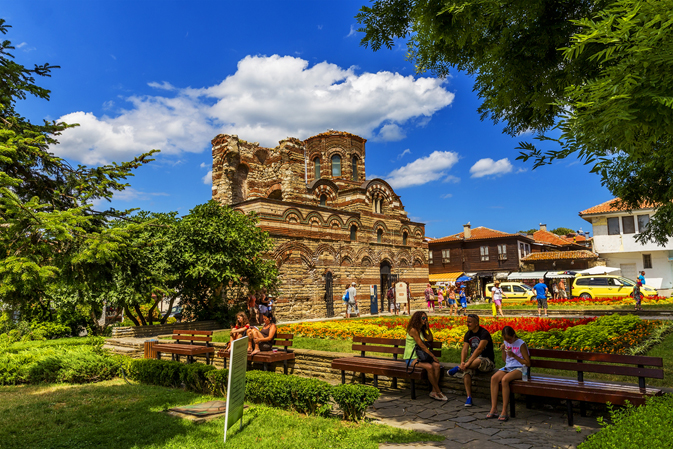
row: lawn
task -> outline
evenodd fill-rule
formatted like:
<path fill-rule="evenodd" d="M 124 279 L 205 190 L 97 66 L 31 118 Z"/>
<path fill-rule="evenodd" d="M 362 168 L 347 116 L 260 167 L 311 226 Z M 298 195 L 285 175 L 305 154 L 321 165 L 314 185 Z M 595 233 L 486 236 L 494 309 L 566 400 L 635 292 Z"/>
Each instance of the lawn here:
<path fill-rule="evenodd" d="M 606 305 L 598 304 L 590 304 L 579 306 L 574 306 L 556 305 L 550 302 L 548 310 L 566 310 L 569 312 L 575 312 L 579 310 L 601 310 L 630 311 L 634 310 L 634 306 L 629 304 Z M 537 310 L 537 304 L 532 302 L 529 304 L 517 303 L 513 304 L 503 303 L 503 311 L 506 315 L 508 309 L 517 310 Z M 645 311 L 650 310 L 669 310 L 673 311 L 673 305 L 669 304 L 643 304 L 642 306 Z M 491 303 L 483 303 L 478 304 L 468 304 L 468 313 L 472 310 L 492 310 Z M 441 313 L 448 313 L 448 309 L 444 308 Z"/>
<path fill-rule="evenodd" d="M 177 389 L 142 385 L 129 385 L 118 379 L 95 384 L 79 385 L 51 385 L 0 387 L 0 448 L 63 449 L 104 448 L 202 448 L 223 447 L 223 417 L 199 425 L 162 413 L 167 408 L 215 399 Z M 316 418 L 258 405 L 252 405 L 244 412 L 244 426 L 241 432 L 235 425 L 228 435 L 229 447 L 286 448 L 304 447 L 309 448 L 376 448 L 382 442 L 403 443 L 418 441 L 441 441 L 441 437 L 371 423 L 357 424 L 349 423 L 336 418 Z"/>

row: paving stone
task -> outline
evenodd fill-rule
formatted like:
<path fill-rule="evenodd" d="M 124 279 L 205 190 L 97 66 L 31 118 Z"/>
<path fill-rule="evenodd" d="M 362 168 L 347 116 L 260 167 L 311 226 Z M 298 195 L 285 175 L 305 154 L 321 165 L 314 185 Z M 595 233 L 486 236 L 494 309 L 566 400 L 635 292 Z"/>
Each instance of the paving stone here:
<path fill-rule="evenodd" d="M 473 440 L 483 439 L 483 435 L 476 432 L 465 429 L 457 427 L 440 433 L 448 439 L 462 444 L 468 443 Z"/>
<path fill-rule="evenodd" d="M 529 449 L 533 446 L 530 444 L 512 444 L 508 445 L 510 446 L 517 449 Z"/>
<path fill-rule="evenodd" d="M 490 428 L 486 428 L 482 427 L 478 429 L 472 429 L 475 431 L 481 433 L 485 435 L 492 436 L 500 432 L 500 429 Z"/>
<path fill-rule="evenodd" d="M 523 442 L 519 439 L 515 438 L 498 438 L 489 440 L 497 443 L 503 445 L 521 444 Z"/>
<path fill-rule="evenodd" d="M 477 424 L 469 423 L 457 423 L 456 425 L 462 428 L 466 428 L 464 429 L 479 431 L 477 430 L 482 429 L 482 427 Z"/>
<path fill-rule="evenodd" d="M 460 423 L 465 423 L 469 422 L 474 421 L 477 419 L 471 416 L 458 416 L 449 420 Z"/>
<path fill-rule="evenodd" d="M 438 413 L 434 410 L 432 409 L 428 409 L 418 413 L 417 412 L 417 416 L 424 419 L 427 419 L 436 415 Z"/>

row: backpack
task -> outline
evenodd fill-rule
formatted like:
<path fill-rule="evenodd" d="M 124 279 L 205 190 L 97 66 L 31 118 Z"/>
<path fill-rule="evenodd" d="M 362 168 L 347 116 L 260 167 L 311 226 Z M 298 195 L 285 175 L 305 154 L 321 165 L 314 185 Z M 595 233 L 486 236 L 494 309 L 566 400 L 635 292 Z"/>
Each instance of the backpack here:
<path fill-rule="evenodd" d="M 344 303 L 348 303 L 349 301 L 349 295 L 348 290 L 347 288 L 342 298 L 342 300 Z"/>

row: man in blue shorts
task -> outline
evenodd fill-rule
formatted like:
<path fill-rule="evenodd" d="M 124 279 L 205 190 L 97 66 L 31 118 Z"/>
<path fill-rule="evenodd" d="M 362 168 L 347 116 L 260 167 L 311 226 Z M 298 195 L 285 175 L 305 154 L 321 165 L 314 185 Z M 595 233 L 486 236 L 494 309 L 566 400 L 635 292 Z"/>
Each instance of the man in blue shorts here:
<path fill-rule="evenodd" d="M 461 311 L 465 314 L 467 313 L 467 300 L 465 290 L 465 286 L 461 284 L 460 289 L 459 298 L 461 307 Z"/>
<path fill-rule="evenodd" d="M 547 287 L 543 279 L 539 279 L 539 282 L 533 288 L 536 293 L 536 297 L 538 306 L 538 317 L 542 316 L 541 315 L 541 309 L 544 308 L 545 313 L 545 317 L 548 317 L 547 296 L 549 292 Z"/>

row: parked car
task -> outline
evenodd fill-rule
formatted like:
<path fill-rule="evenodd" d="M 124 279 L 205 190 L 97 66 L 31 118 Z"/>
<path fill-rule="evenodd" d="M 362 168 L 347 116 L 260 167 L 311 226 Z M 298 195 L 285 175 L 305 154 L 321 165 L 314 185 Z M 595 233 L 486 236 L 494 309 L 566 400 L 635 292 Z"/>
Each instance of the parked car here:
<path fill-rule="evenodd" d="M 636 281 L 620 276 L 610 275 L 578 275 L 574 280 L 572 286 L 572 296 L 585 298 L 618 297 L 629 297 L 633 291 L 633 287 L 636 285 Z M 658 295 L 657 289 L 649 286 L 645 285 L 641 287 L 641 292 L 644 297 L 652 297 Z"/>
<path fill-rule="evenodd" d="M 503 301 L 527 301 L 532 299 L 535 294 L 532 288 L 525 284 L 518 282 L 501 282 L 500 286 L 507 298 L 503 298 Z M 484 296 L 490 300 L 494 283 L 488 283 L 485 287 L 485 294 Z"/>

